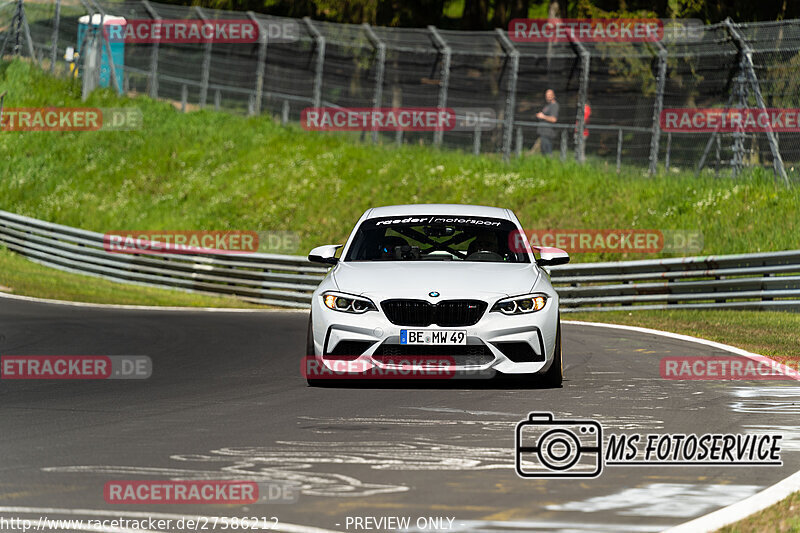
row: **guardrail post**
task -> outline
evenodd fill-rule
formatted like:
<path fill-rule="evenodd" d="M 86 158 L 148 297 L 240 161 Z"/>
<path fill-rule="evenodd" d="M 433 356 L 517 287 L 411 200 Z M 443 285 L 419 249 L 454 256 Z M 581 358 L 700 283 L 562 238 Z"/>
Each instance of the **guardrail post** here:
<path fill-rule="evenodd" d="M 734 25 L 731 19 L 727 18 L 724 23 L 732 37 L 744 60 L 745 73 L 749 79 L 752 91 L 756 99 L 757 104 L 761 111 L 766 113 L 766 106 L 760 88 L 759 82 L 755 72 L 755 66 L 752 58 L 753 52 L 748 43 Z M 766 130 L 766 134 L 773 158 L 774 171 L 781 177 L 788 187 L 790 184 L 772 127 L 769 124 Z"/>
<path fill-rule="evenodd" d="M 159 44 L 159 40 L 155 40 L 152 44 L 150 62 L 150 68 L 148 80 L 148 96 L 153 99 L 158 99 L 158 79 L 157 74 L 158 66 Z M 157 22 L 161 20 L 161 18 L 157 13 L 148 0 L 142 0 L 142 4 L 147 12 L 151 19 Z"/>
<path fill-rule="evenodd" d="M 516 96 L 519 68 L 520 55 L 513 43 L 502 29 L 496 27 L 496 32 L 499 41 L 506 54 L 506 58 L 511 60 L 511 72 L 509 77 L 504 116 L 503 145 L 502 146 L 504 160 L 509 161 L 513 134 L 516 101 Z"/>
<path fill-rule="evenodd" d="M 210 68 L 213 39 L 207 39 L 205 43 L 204 56 L 202 68 L 202 75 L 200 92 L 199 103 L 200 107 L 204 108 L 206 104 L 210 77 Z M 204 25 L 207 23 L 207 19 L 204 14 L 203 10 L 199 6 L 195 6 L 196 12 Z"/>
<path fill-rule="evenodd" d="M 658 157 L 661 130 L 660 125 L 660 118 L 663 107 L 663 100 L 665 87 L 667 63 L 667 51 L 660 42 L 655 41 L 658 51 L 658 67 L 655 103 L 653 111 L 653 118 L 651 140 L 649 163 L 649 175 L 655 175 L 657 171 Z"/>
<path fill-rule="evenodd" d="M 253 11 L 247 11 L 248 16 L 258 29 L 259 35 L 259 44 L 257 60 L 256 77 L 255 106 L 253 110 L 254 114 L 259 115 L 261 111 L 263 92 L 263 86 L 265 67 L 265 63 L 267 56 L 268 37 L 267 32 L 261 25 Z"/>
<path fill-rule="evenodd" d="M 429 24 L 428 29 L 432 36 L 434 44 L 442 57 L 442 62 L 440 80 L 440 87 L 438 99 L 438 108 L 442 109 L 447 107 L 452 51 L 435 26 Z M 443 136 L 443 130 L 437 129 L 434 133 L 434 144 L 439 147 L 442 144 Z"/>
<path fill-rule="evenodd" d="M 321 107 L 322 97 L 323 74 L 325 54 L 326 44 L 325 38 L 314 25 L 310 17 L 304 17 L 303 20 L 316 43 L 317 53 L 313 91 L 313 107 Z"/>
<path fill-rule="evenodd" d="M 58 49 L 58 42 L 60 19 L 61 0 L 56 0 L 54 17 L 53 22 L 53 29 L 51 39 L 52 40 L 51 57 L 50 73 L 52 76 L 55 72 L 55 66 L 57 61 Z"/>
<path fill-rule="evenodd" d="M 382 105 L 383 97 L 382 96 L 385 72 L 386 50 L 386 44 L 379 39 L 370 25 L 364 22 L 363 27 L 368 38 L 375 49 L 377 56 L 377 60 L 375 78 L 375 87 L 373 97 L 373 108 L 376 112 Z M 378 131 L 373 129 L 371 133 L 371 139 L 373 144 L 377 143 L 378 139 Z"/>

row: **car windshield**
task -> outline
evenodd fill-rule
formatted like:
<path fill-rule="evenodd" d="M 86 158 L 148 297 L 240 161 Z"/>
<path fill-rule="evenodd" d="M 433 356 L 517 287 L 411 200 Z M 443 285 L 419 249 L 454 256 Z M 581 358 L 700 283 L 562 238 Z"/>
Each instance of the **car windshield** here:
<path fill-rule="evenodd" d="M 376 218 L 364 221 L 358 229 L 344 261 L 456 261 L 530 263 L 527 253 L 510 251 L 509 239 L 517 229 L 512 222 L 500 219 L 464 216 L 417 215 Z"/>

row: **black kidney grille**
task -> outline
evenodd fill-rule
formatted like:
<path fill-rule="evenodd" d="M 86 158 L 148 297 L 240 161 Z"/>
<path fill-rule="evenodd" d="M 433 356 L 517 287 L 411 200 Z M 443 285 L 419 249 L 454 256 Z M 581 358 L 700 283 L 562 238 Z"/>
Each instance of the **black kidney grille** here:
<path fill-rule="evenodd" d="M 399 299 L 381 301 L 381 306 L 388 319 L 395 325 L 424 327 L 434 324 L 444 327 L 469 326 L 476 324 L 483 315 L 487 307 L 487 303 L 479 300 L 445 300 L 436 304 L 432 304 L 423 300 Z"/>

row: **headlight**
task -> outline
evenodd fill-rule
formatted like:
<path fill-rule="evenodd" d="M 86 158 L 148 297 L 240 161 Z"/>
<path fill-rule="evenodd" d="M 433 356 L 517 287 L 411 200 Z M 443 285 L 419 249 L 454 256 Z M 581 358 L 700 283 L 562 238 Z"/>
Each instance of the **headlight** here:
<path fill-rule="evenodd" d="M 492 307 L 491 311 L 498 311 L 507 315 L 514 315 L 530 313 L 538 311 L 545 307 L 547 300 L 547 296 L 543 294 L 532 294 L 530 295 L 520 296 L 504 299 L 499 301 Z"/>
<path fill-rule="evenodd" d="M 361 314 L 370 311 L 378 310 L 374 303 L 368 299 L 339 293 L 326 292 L 322 296 L 323 302 L 325 306 L 332 310 L 356 314 Z"/>

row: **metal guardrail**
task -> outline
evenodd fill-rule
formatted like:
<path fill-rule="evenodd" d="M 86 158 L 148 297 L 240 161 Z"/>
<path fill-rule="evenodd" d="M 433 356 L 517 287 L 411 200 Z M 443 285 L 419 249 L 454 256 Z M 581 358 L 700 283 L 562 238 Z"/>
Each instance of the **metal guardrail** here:
<path fill-rule="evenodd" d="M 61 270 L 105 278 L 113 281 L 221 295 L 232 295 L 253 303 L 307 309 L 311 294 L 327 271 L 325 266 L 317 266 L 300 256 L 269 254 L 132 254 L 110 253 L 104 249 L 103 234 L 0 211 L 0 244 L 38 263 Z M 800 310 L 800 250 L 780 252 L 563 265 L 551 268 L 551 278 L 561 297 L 561 312 L 663 309 L 765 309 Z"/>
<path fill-rule="evenodd" d="M 234 295 L 253 303 L 300 308 L 308 307 L 310 296 L 328 269 L 313 264 L 303 257 L 273 254 L 132 254 L 110 253 L 104 249 L 103 234 L 74 228 L 0 211 L 0 243 L 38 263 L 62 270 L 101 277 L 115 281 L 222 295 Z"/>

